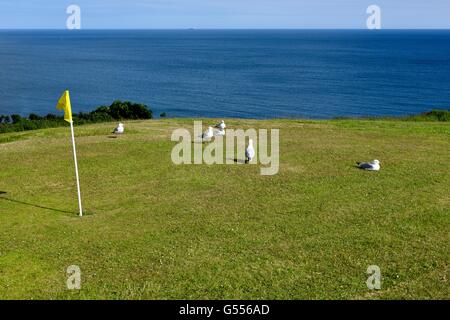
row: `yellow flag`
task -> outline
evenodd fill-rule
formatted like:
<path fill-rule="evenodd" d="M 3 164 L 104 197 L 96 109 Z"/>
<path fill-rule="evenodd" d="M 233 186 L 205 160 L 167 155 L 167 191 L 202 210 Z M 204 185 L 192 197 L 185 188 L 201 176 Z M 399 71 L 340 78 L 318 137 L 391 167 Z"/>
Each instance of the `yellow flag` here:
<path fill-rule="evenodd" d="M 64 110 L 65 114 L 64 116 L 64 120 L 70 123 L 71 121 L 72 123 L 72 114 L 70 98 L 69 92 L 67 89 L 60 98 L 56 107 L 59 110 Z"/>

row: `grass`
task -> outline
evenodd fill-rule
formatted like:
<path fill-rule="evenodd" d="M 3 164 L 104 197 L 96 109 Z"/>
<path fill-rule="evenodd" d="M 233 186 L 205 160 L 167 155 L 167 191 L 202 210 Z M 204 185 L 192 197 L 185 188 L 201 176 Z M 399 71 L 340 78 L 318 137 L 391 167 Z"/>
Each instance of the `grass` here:
<path fill-rule="evenodd" d="M 227 120 L 230 128 L 280 128 L 280 172 L 274 176 L 260 176 L 258 165 L 173 165 L 170 159 L 171 150 L 176 143 L 170 141 L 171 130 L 182 127 L 192 130 L 192 119 L 169 119 L 126 122 L 127 134 L 116 139 L 107 138 L 113 124 L 86 125 L 76 128 L 77 143 L 83 200 L 87 215 L 81 219 L 76 216 L 77 207 L 69 129 L 59 128 L 0 135 L 0 281 L 0 298 L 9 299 L 448 299 L 450 193 L 450 124 L 443 122 L 420 122 L 369 120 L 302 121 L 298 120 Z M 82 272 L 82 289 L 73 291 L 66 289 L 66 268 L 71 265 L 79 265 Z M 369 265 L 379 265 L 382 273 L 382 290 L 368 291 L 366 270 Z M 365 172 L 354 168 L 354 161 L 380 159 L 383 166 L 381 172 Z M 216 122 L 209 118 L 204 124 Z"/>

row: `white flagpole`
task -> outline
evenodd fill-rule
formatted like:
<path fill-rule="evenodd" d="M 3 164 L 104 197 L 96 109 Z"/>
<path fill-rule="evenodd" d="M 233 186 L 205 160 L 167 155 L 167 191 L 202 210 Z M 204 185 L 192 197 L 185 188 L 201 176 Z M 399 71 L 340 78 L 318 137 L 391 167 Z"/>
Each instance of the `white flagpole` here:
<path fill-rule="evenodd" d="M 81 196 L 80 187 L 78 170 L 77 159 L 75 142 L 74 133 L 73 122 L 71 119 L 70 123 L 72 140 L 73 148 L 74 161 L 75 165 L 75 170 L 77 185 L 78 198 L 79 210 L 79 216 L 82 217 L 83 215 L 81 200 Z"/>

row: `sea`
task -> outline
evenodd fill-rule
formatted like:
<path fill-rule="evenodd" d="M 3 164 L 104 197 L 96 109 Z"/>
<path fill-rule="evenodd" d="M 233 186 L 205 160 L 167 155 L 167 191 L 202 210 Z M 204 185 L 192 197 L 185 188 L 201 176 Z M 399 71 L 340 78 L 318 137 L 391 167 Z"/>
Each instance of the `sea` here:
<path fill-rule="evenodd" d="M 116 99 L 147 104 L 157 117 L 163 112 L 172 117 L 258 118 L 292 118 L 325 119 L 341 117 L 380 116 L 397 116 L 421 113 L 434 109 L 450 109 L 450 30 L 188 30 L 0 30 L 0 114 L 37 114 L 58 113 L 54 106 L 64 90 L 70 89 L 73 112 L 90 111 L 101 105 L 109 105 Z"/>

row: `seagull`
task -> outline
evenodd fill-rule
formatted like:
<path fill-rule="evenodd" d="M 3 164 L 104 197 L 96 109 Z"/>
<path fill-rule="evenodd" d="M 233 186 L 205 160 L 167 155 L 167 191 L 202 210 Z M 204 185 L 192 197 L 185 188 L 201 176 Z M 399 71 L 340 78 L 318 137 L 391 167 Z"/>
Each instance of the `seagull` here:
<path fill-rule="evenodd" d="M 221 130 L 222 131 L 227 128 L 226 127 L 224 120 L 223 119 L 220 123 L 215 126 L 215 128 L 217 128 Z"/>
<path fill-rule="evenodd" d="M 213 129 L 212 127 L 208 127 L 208 130 L 203 133 L 201 137 L 203 141 L 204 140 L 209 141 L 214 135 Z"/>
<path fill-rule="evenodd" d="M 245 154 L 246 158 L 245 163 L 247 163 L 251 162 L 255 155 L 255 151 L 253 147 L 253 140 L 251 139 L 249 139 L 249 144 L 246 150 Z"/>
<path fill-rule="evenodd" d="M 120 124 L 119 122 L 118 127 L 115 128 L 113 132 L 115 134 L 123 134 L 124 132 L 124 126 L 121 122 Z"/>
<path fill-rule="evenodd" d="M 357 166 L 361 169 L 372 171 L 379 171 L 380 169 L 380 161 L 378 160 L 374 160 L 368 163 L 365 163 L 357 162 Z"/>

